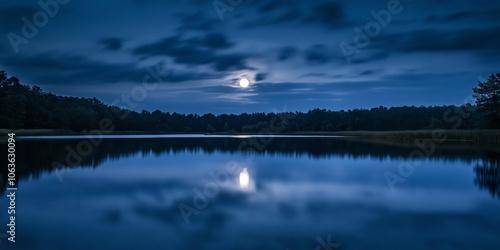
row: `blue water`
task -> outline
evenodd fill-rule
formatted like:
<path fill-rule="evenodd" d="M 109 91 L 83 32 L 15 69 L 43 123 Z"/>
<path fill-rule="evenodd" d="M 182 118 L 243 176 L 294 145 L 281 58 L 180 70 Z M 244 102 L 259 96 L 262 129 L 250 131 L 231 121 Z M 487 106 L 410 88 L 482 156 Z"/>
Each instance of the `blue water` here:
<path fill-rule="evenodd" d="M 84 153 L 79 161 L 67 157 L 69 147 L 77 152 L 83 137 L 20 139 L 16 145 L 18 162 L 17 173 L 21 177 L 16 194 L 16 243 L 12 244 L 3 237 L 0 248 L 8 249 L 284 249 L 500 249 L 500 216 L 498 151 L 453 145 L 440 145 L 432 155 L 415 159 L 408 157 L 416 148 L 369 143 L 341 138 L 313 137 L 291 138 L 241 138 L 176 136 L 172 137 L 142 136 L 114 136 L 105 139 Z M 9 191 L 5 189 L 1 199 L 0 218 L 3 225 L 8 224 L 6 195 Z M 411 160 L 413 171 L 400 173 L 397 168 Z M 399 181 L 391 186 L 386 177 L 394 173 Z M 5 187 L 6 171 L 2 172 Z M 8 230 L 5 225 L 0 234 Z"/>

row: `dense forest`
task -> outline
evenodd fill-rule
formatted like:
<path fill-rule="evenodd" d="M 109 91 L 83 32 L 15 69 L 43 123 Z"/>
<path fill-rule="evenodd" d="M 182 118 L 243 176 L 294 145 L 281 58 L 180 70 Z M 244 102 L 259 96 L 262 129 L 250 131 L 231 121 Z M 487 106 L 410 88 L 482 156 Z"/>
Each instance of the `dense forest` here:
<path fill-rule="evenodd" d="M 145 110 L 138 112 L 107 105 L 95 98 L 83 98 L 60 96 L 42 91 L 41 87 L 24 85 L 15 77 L 8 77 L 4 70 L 0 73 L 0 128 L 11 129 L 60 129 L 77 131 L 99 129 L 104 119 L 109 122 L 113 131 L 157 131 L 181 133 L 190 132 L 259 132 L 266 129 L 279 127 L 281 132 L 320 131 L 343 131 L 366 130 L 371 131 L 410 130 L 440 128 L 447 129 L 474 129 L 497 128 L 498 124 L 489 122 L 487 113 L 469 104 L 459 107 L 451 105 L 445 106 L 416 107 L 412 106 L 394 107 L 377 107 L 370 109 L 360 109 L 333 111 L 324 109 L 314 109 L 307 112 L 226 114 L 215 115 L 210 113 L 205 115 L 172 113 L 158 110 L 151 112 Z M 499 84 L 498 78 L 492 75 L 494 84 Z"/>

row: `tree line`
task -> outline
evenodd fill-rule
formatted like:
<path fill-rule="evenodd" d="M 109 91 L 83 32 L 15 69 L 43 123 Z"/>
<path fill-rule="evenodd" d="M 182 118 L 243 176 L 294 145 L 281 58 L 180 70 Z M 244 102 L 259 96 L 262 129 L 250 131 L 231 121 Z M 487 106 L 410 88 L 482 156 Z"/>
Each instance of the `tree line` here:
<path fill-rule="evenodd" d="M 60 129 L 77 131 L 99 129 L 102 119 L 110 120 L 115 131 L 157 131 L 177 133 L 186 133 L 197 132 L 202 133 L 225 132 L 233 133 L 240 132 L 259 132 L 272 126 L 283 128 L 282 132 L 299 132 L 304 131 L 319 132 L 367 130 L 372 131 L 409 130 L 441 128 L 446 129 L 474 129 L 499 128 L 500 74 L 490 76 L 489 80 L 474 88 L 474 97 L 478 100 L 477 105 L 466 104 L 459 107 L 453 105 L 420 107 L 411 106 L 393 107 L 377 107 L 369 109 L 358 109 L 334 111 L 323 109 L 312 109 L 307 112 L 259 113 L 225 114 L 215 115 L 210 113 L 201 115 L 173 113 L 156 110 L 152 112 L 145 110 L 139 112 L 108 105 L 95 98 L 82 98 L 61 96 L 43 91 L 40 87 L 21 84 L 17 77 L 8 77 L 5 71 L 0 71 L 0 128 L 11 129 Z M 460 125 L 457 128 L 457 114 L 461 114 Z M 284 115 L 289 119 L 274 119 Z M 462 114 L 464 109 L 468 112 L 466 116 Z"/>

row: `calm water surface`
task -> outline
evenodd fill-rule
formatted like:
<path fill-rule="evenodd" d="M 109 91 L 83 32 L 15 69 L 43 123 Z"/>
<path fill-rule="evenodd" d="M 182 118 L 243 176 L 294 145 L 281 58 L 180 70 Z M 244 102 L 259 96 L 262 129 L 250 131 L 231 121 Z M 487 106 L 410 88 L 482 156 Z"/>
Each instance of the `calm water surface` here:
<path fill-rule="evenodd" d="M 320 249 L 500 249 L 500 159 L 498 151 L 454 145 L 440 145 L 426 158 L 409 158 L 417 147 L 385 145 L 331 137 L 237 137 L 178 136 L 158 138 L 154 136 L 117 136 L 94 141 L 97 147 L 80 137 L 18 138 L 16 148 L 18 183 L 16 206 L 16 243 L 12 244 L 3 237 L 0 249 L 68 250 L 109 249 L 271 249 L 277 250 Z M 8 224 L 6 188 L 7 168 L 2 168 L 0 221 L 4 225 Z M 395 184 L 389 186 L 388 175 Z M 2 226 L 0 236 L 8 230 Z M 398 167 L 414 165 L 413 169 Z"/>

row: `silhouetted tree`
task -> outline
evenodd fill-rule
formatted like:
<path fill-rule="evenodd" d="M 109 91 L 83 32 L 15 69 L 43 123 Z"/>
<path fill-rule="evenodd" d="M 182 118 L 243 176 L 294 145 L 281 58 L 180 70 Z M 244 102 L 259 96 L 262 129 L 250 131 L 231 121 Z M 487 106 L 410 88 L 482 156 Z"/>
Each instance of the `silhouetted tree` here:
<path fill-rule="evenodd" d="M 476 99 L 476 103 L 480 111 L 485 112 L 487 115 L 489 128 L 500 128 L 500 73 L 495 74 L 497 75 L 491 74 L 486 82 L 478 82 L 478 87 L 473 88 L 474 95 L 473 95 Z"/>

